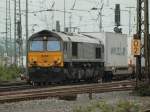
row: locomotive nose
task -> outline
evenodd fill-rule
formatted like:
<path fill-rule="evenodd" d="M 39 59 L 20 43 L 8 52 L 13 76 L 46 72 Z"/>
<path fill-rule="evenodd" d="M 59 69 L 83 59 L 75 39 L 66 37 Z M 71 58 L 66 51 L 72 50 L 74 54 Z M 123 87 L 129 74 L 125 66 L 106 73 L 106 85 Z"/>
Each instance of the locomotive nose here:
<path fill-rule="evenodd" d="M 29 55 L 29 62 L 28 62 L 30 67 L 34 66 L 45 67 L 49 67 L 55 66 L 59 67 L 57 66 L 62 67 L 63 67 L 63 53 L 61 52 L 30 52 Z"/>

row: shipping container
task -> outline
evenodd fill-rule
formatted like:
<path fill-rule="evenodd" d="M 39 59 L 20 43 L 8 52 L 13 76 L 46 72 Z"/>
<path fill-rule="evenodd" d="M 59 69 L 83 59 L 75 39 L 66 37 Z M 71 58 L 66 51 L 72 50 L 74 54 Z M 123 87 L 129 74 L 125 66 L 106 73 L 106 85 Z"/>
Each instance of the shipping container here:
<path fill-rule="evenodd" d="M 110 32 L 83 32 L 82 34 L 89 36 L 92 38 L 96 38 L 104 44 L 104 56 L 105 66 L 105 70 L 113 70 L 119 68 L 127 68 L 128 66 L 128 41 L 127 36 L 126 34 L 122 34 Z"/>

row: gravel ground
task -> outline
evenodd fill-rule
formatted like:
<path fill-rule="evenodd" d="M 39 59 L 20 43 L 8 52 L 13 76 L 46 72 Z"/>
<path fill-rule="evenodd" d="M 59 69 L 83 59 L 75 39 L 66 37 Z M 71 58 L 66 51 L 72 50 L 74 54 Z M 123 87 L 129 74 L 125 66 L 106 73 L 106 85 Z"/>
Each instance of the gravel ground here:
<path fill-rule="evenodd" d="M 119 101 L 121 100 L 136 101 L 134 102 L 138 103 L 146 108 L 150 107 L 150 97 L 142 97 L 134 96 L 130 94 L 131 92 L 129 91 L 127 92 L 114 92 L 98 94 L 93 94 L 93 99 L 91 100 L 89 100 L 88 94 L 80 95 L 78 95 L 77 100 L 73 101 L 71 101 L 59 100 L 54 98 L 50 98 L 42 100 L 24 101 L 16 103 L 12 103 L 0 104 L 0 112 L 72 112 L 73 109 L 78 106 L 83 105 L 87 105 L 93 102 L 102 101 L 106 101 L 108 103 L 114 104 Z"/>

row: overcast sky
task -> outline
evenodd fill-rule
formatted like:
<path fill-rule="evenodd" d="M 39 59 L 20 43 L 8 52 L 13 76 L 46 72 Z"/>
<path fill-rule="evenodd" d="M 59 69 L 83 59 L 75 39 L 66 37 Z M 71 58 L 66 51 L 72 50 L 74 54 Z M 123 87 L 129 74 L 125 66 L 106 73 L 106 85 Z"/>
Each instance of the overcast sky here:
<path fill-rule="evenodd" d="M 72 13 L 66 13 L 66 27 L 69 27 L 69 22 L 70 22 L 69 18 L 71 17 L 71 26 L 74 27 L 78 26 L 81 32 L 92 32 L 99 31 L 99 24 L 98 11 L 91 10 L 92 7 L 100 8 L 104 2 L 104 6 L 102 11 L 103 17 L 103 21 L 102 23 L 103 27 L 103 31 L 113 32 L 114 24 L 114 12 L 115 4 L 120 4 L 121 8 L 121 10 L 130 10 L 126 7 L 136 7 L 136 0 L 66 0 L 66 11 L 70 12 Z M 60 20 L 61 29 L 63 32 L 64 24 L 64 14 L 63 12 L 53 11 L 48 11 L 50 12 L 30 13 L 29 14 L 29 35 L 30 35 L 34 32 L 44 29 L 55 29 L 55 26 L 56 20 Z M 63 11 L 64 9 L 64 0 L 33 0 L 29 0 L 29 12 L 43 10 L 52 8 L 53 3 L 54 5 L 53 9 Z M 129 11 L 121 11 L 121 28 L 123 29 L 123 33 L 128 34 L 129 24 Z M 5 12 L 6 12 L 5 8 L 5 4 L 6 0 L 1 0 L 0 7 L 0 16 L 1 14 L 0 21 L 0 32 L 5 32 Z M 132 9 L 131 10 L 131 20 L 132 34 L 135 33 L 136 29 L 136 9 L 134 8 Z M 21 0 L 22 12 L 22 20 L 23 34 L 25 31 L 25 18 L 24 14 L 25 6 L 25 0 Z M 12 26 L 12 30 L 13 28 L 14 20 L 13 13 L 14 13 L 13 0 L 11 0 Z M 78 9 L 76 10 L 69 10 L 74 6 L 74 9 Z M 85 11 L 76 11 L 78 10 L 87 10 Z M 12 36 L 13 38 L 13 34 L 12 32 Z M 76 1 L 75 5 L 74 3 Z"/>

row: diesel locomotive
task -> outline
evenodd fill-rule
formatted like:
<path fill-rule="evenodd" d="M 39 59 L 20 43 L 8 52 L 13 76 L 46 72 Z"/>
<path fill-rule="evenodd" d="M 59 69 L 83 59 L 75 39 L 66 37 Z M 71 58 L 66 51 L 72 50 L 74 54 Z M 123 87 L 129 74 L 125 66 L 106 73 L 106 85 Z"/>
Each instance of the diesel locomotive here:
<path fill-rule="evenodd" d="M 81 34 L 70 33 L 51 31 L 47 30 L 43 30 L 41 31 L 36 33 L 31 36 L 28 40 L 28 49 L 27 58 L 28 66 L 27 64 L 28 73 L 28 77 L 31 83 L 44 83 L 75 82 L 84 81 L 97 82 L 102 76 L 104 72 L 104 47 L 101 41 L 93 37 L 89 37 Z"/>

